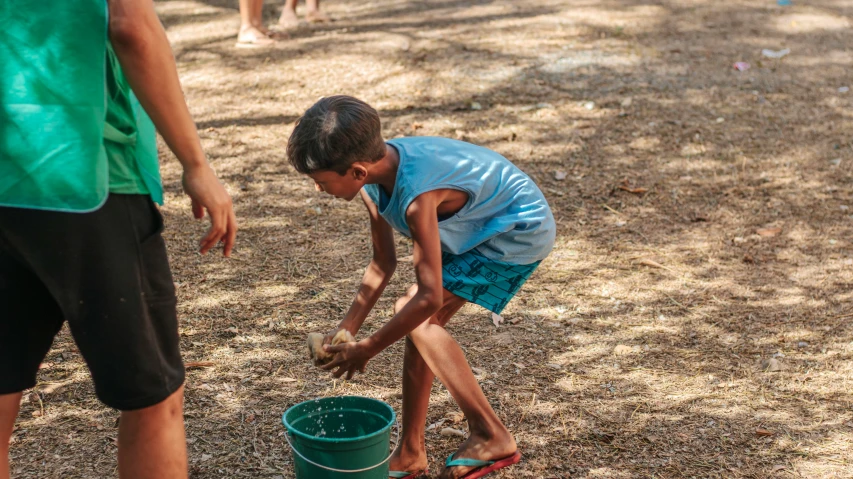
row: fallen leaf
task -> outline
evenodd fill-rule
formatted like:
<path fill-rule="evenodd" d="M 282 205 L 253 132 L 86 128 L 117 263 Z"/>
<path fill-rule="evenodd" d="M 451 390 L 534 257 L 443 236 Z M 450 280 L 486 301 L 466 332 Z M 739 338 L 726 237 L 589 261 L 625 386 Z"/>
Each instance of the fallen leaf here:
<path fill-rule="evenodd" d="M 626 355 L 630 354 L 634 351 L 633 350 L 630 346 L 619 344 L 613 350 L 613 354 L 616 355 Z"/>
<path fill-rule="evenodd" d="M 238 334 L 238 328 L 233 326 L 228 328 L 227 329 L 226 331 L 233 334 Z"/>
<path fill-rule="evenodd" d="M 207 362 L 204 361 L 200 362 L 191 362 L 185 363 L 185 369 L 189 370 L 190 369 L 204 368 L 209 367 L 213 367 L 215 364 L 212 362 Z"/>
<path fill-rule="evenodd" d="M 662 269 L 670 269 L 657 262 L 650 259 L 644 258 L 643 258 L 636 262 L 638 264 L 655 268 Z"/>
<path fill-rule="evenodd" d="M 563 171 L 555 171 L 554 176 L 555 180 L 560 181 L 565 180 L 567 176 L 567 172 Z"/>
<path fill-rule="evenodd" d="M 282 382 L 297 382 L 298 380 L 294 378 L 288 377 L 286 377 L 281 379 Z"/>
<path fill-rule="evenodd" d="M 448 419 L 441 419 L 431 424 L 426 428 L 427 431 L 435 429 L 439 427 L 444 424 L 447 420 Z"/>
<path fill-rule="evenodd" d="M 476 377 L 481 377 L 485 375 L 486 373 L 483 369 L 472 367 L 472 371 Z"/>
<path fill-rule="evenodd" d="M 462 422 L 465 418 L 464 414 L 460 411 L 454 411 L 456 412 L 451 412 L 446 415 L 447 419 L 448 419 L 454 423 L 458 423 Z"/>
<path fill-rule="evenodd" d="M 251 414 L 245 419 L 245 423 L 251 423 L 255 421 L 256 417 L 256 415 L 255 414 Z"/>
<path fill-rule="evenodd" d="M 783 470 L 787 467 L 786 466 L 778 464 L 776 466 L 775 464 L 771 470 L 771 473 L 775 473 Z"/>
<path fill-rule="evenodd" d="M 759 428 L 755 430 L 755 434 L 758 436 L 765 437 L 773 436 L 775 434 L 767 429 Z"/>
<path fill-rule="evenodd" d="M 526 366 L 524 364 L 520 363 L 513 363 L 513 365 L 520 369 L 524 369 Z"/>
<path fill-rule="evenodd" d="M 406 256 L 402 257 L 397 261 L 404 262 L 413 262 L 413 255 L 408 255 Z"/>
<path fill-rule="evenodd" d="M 770 358 L 761 362 L 761 367 L 764 372 L 778 372 L 782 371 L 782 365 L 780 361 L 775 358 Z"/>
<path fill-rule="evenodd" d="M 642 194 L 648 192 L 648 190 L 649 189 L 640 187 L 632 188 L 628 186 L 624 185 L 619 185 L 618 189 L 628 192 L 636 194 Z"/>
<path fill-rule="evenodd" d="M 461 430 L 448 427 L 441 429 L 440 434 L 444 436 L 452 436 L 465 437 L 465 432 Z"/>
<path fill-rule="evenodd" d="M 782 227 L 775 227 L 771 228 L 765 228 L 757 229 L 756 232 L 759 236 L 766 237 L 772 237 L 778 235 L 782 231 Z"/>
<path fill-rule="evenodd" d="M 500 324 L 504 322 L 504 318 L 496 313 L 492 313 L 492 321 L 494 325 L 496 328 L 500 326 Z"/>
<path fill-rule="evenodd" d="M 58 383 L 49 383 L 39 386 L 38 390 L 42 395 L 46 395 L 51 394 L 58 391 L 67 384 L 63 382 Z"/>

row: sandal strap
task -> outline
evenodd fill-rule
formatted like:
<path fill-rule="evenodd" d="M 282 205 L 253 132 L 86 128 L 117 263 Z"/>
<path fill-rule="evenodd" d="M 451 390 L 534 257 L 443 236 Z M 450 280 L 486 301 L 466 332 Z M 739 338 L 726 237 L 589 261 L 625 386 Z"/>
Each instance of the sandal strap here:
<path fill-rule="evenodd" d="M 485 461 L 469 458 L 464 458 L 454 459 L 455 453 L 447 457 L 445 466 L 448 467 L 460 466 L 471 467 L 482 467 L 491 465 L 495 463 L 495 461 Z"/>

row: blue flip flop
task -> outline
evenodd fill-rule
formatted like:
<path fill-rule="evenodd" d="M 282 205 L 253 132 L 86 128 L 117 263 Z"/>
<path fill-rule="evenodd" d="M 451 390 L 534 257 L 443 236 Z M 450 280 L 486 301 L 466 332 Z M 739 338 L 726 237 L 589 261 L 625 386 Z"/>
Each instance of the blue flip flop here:
<path fill-rule="evenodd" d="M 521 458 L 521 453 L 517 451 L 515 453 L 505 458 L 489 461 L 485 461 L 468 458 L 453 459 L 455 453 L 447 457 L 445 467 L 463 466 L 468 467 L 477 467 L 459 479 L 477 479 L 485 476 L 499 469 L 518 463 Z"/>
<path fill-rule="evenodd" d="M 416 479 L 416 478 L 427 474 L 427 470 L 426 469 L 414 472 L 398 471 L 389 471 L 389 477 L 396 479 Z"/>

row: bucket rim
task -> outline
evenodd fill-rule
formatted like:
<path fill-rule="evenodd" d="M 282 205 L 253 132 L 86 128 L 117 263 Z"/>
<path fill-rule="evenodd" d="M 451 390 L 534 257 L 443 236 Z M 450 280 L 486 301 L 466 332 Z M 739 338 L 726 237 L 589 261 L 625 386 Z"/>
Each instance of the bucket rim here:
<path fill-rule="evenodd" d="M 303 439 L 325 443 L 334 443 L 338 444 L 342 443 L 366 440 L 383 434 L 393 426 L 396 420 L 396 413 L 390 405 L 383 401 L 370 397 L 354 395 L 349 395 L 345 396 L 334 396 L 323 398 L 306 400 L 291 406 L 282 414 L 282 422 L 287 432 Z M 293 427 L 287 420 L 286 416 L 288 411 L 304 404 L 331 399 L 338 399 L 341 398 L 352 398 L 365 399 L 373 401 L 383 405 L 391 414 L 388 424 L 375 432 L 355 438 L 331 438 L 319 437 L 307 434 Z"/>

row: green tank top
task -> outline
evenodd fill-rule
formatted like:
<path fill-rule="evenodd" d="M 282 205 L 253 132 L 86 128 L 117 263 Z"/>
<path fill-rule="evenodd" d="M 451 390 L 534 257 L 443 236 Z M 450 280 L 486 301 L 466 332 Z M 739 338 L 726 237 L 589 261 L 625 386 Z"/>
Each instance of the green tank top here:
<path fill-rule="evenodd" d="M 0 29 L 5 33 L 0 38 L 0 206 L 7 206 L 77 212 L 91 211 L 101 207 L 109 192 L 150 194 L 155 201 L 162 204 L 162 188 L 159 173 L 154 127 L 130 89 L 107 39 L 107 6 L 105 0 L 90 0 L 33 2 L 29 0 L 1 0 L 0 5 Z"/>

